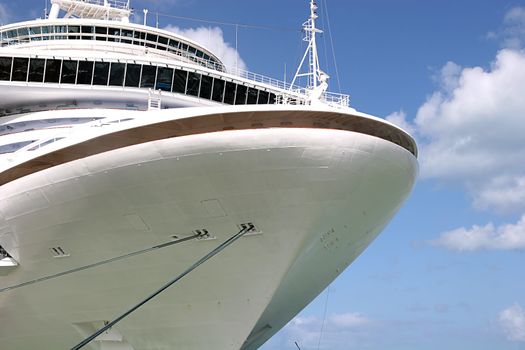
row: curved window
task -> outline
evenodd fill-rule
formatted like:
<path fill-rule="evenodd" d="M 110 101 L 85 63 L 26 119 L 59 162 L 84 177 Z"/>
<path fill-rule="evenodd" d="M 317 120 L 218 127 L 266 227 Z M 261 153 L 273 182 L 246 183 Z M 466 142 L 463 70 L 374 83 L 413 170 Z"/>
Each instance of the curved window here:
<path fill-rule="evenodd" d="M 111 63 L 111 70 L 109 80 L 109 85 L 112 86 L 123 86 L 125 70 L 125 66 L 127 66 L 123 63 Z"/>
<path fill-rule="evenodd" d="M 45 76 L 44 78 L 46 83 L 58 83 L 60 78 L 60 76 L 61 60 L 53 59 L 47 59 L 46 64 Z"/>
<path fill-rule="evenodd" d="M 263 90 L 203 74 L 187 70 L 149 64 L 145 64 L 114 62 L 86 61 L 15 57 L 0 57 L 0 80 L 9 81 L 87 85 L 153 89 L 192 96 L 225 104 L 274 104 L 277 98 L 276 94 Z M 305 103 L 296 97 L 290 96 L 298 104 Z M 0 135 L 4 132 L 4 128 L 0 125 Z"/>
<path fill-rule="evenodd" d="M 8 57 L 0 57 L 0 80 L 5 80 L 9 81 L 11 76 L 12 58 Z"/>
<path fill-rule="evenodd" d="M 62 66 L 61 79 L 61 83 L 71 84 L 75 84 L 76 77 L 77 73 L 77 69 L 78 61 L 66 60 L 64 60 Z"/>
<path fill-rule="evenodd" d="M 18 150 L 36 141 L 34 140 L 31 140 L 27 141 L 23 141 L 9 144 L 3 145 L 0 146 L 0 154 L 4 154 L 16 152 Z"/>
<path fill-rule="evenodd" d="M 108 75 L 109 71 L 110 63 L 106 62 L 96 62 L 95 65 L 93 81 L 93 85 L 107 85 L 108 81 Z"/>
<path fill-rule="evenodd" d="M 141 71 L 141 65 L 137 64 L 127 64 L 127 68 L 125 80 L 125 86 L 128 87 L 139 87 Z"/>
<path fill-rule="evenodd" d="M 29 72 L 28 81 L 33 82 L 43 82 L 44 76 L 45 63 L 45 59 L 38 59 L 32 58 L 30 61 Z"/>
<path fill-rule="evenodd" d="M 168 51 L 172 53 L 186 58 L 203 66 L 221 71 L 225 71 L 224 66 L 216 59 L 197 48 L 186 43 L 182 43 L 177 40 L 166 36 L 144 32 L 137 30 L 113 27 L 82 25 L 64 25 L 42 26 L 22 27 L 17 29 L 0 32 L 0 46 L 12 45 L 34 41 L 49 40 L 94 40 L 116 42 L 127 44 L 143 46 L 164 51 Z"/>
<path fill-rule="evenodd" d="M 27 79 L 28 67 L 29 59 L 27 58 L 14 58 L 13 65 L 12 81 L 20 81 L 25 82 Z"/>

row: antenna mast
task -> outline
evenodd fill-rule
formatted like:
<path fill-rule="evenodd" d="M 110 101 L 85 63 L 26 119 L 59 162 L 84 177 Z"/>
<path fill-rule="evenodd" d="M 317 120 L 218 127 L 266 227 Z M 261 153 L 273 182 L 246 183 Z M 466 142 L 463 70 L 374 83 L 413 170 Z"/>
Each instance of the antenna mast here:
<path fill-rule="evenodd" d="M 316 11 L 318 8 L 315 0 L 310 0 L 310 17 L 303 25 L 303 29 L 305 33 L 304 41 L 308 42 L 308 46 L 304 54 L 291 85 L 293 86 L 299 77 L 307 77 L 308 81 L 307 90 L 308 88 L 311 101 L 319 100 L 327 89 L 328 86 L 327 81 L 329 76 L 320 69 L 319 61 L 316 38 L 317 33 L 322 33 L 324 32 L 316 27 L 316 20 L 318 16 Z M 301 73 L 301 70 L 305 64 L 305 61 L 308 56 L 308 73 Z"/>

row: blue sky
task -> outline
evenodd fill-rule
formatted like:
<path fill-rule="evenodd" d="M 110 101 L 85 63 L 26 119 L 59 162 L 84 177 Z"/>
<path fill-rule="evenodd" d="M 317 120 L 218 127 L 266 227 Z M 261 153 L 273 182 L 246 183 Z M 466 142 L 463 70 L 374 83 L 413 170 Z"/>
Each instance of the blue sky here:
<path fill-rule="evenodd" d="M 328 289 L 264 346 L 264 350 L 295 349 L 294 340 L 304 349 L 477 350 L 525 350 L 525 50 L 525 0 L 460 0 L 324 0 L 327 4 L 342 91 L 351 94 L 352 105 L 359 110 L 391 120 L 412 131 L 420 145 L 421 176 L 411 197 L 384 232 Z M 239 57 L 250 70 L 277 78 L 290 77 L 302 54 L 300 27 L 308 13 L 306 0 L 224 1 L 198 0 L 136 0 L 131 3 L 140 12 L 146 6 L 150 9 L 149 24 L 155 24 L 155 12 L 225 22 L 267 26 L 274 29 L 261 29 L 239 26 L 237 32 Z M 216 49 L 221 50 L 231 58 L 235 56 L 235 26 L 211 24 L 160 16 L 158 24 L 196 36 L 212 38 Z M 39 17 L 45 0 L 0 1 L 0 23 Z M 331 91 L 339 90 L 331 52 L 329 34 L 320 39 L 322 65 L 331 76 Z M 324 16 L 320 24 L 328 23 Z"/>

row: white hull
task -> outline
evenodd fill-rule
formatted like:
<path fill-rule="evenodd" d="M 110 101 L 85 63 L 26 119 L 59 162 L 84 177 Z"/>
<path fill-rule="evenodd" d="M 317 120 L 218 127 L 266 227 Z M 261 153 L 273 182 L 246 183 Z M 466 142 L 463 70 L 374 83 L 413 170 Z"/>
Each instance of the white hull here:
<path fill-rule="evenodd" d="M 225 131 L 164 139 L 122 148 L 66 163 L 15 180 L 0 187 L 0 241 L 21 265 L 0 278 L 0 288 L 23 282 L 170 241 L 172 235 L 185 236 L 197 229 L 207 229 L 216 240 L 195 240 L 55 279 L 0 293 L 0 343 L 2 349 L 68 349 L 105 321 L 110 321 L 238 231 L 238 224 L 253 222 L 262 233 L 243 238 L 116 326 L 112 333 L 91 345 L 92 349 L 231 349 L 256 348 L 279 329 L 357 257 L 393 216 L 411 190 L 417 171 L 416 158 L 406 150 L 386 140 L 356 132 L 328 129 L 272 128 Z M 52 258 L 51 247 L 62 247 L 69 257 Z"/>

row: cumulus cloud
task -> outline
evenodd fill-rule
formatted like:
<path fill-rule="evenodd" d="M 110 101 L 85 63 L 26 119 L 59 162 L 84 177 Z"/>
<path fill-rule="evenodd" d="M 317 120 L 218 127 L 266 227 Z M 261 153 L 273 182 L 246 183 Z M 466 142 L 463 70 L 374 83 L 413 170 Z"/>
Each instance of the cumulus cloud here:
<path fill-rule="evenodd" d="M 397 111 L 399 112 L 394 112 L 389 115 L 385 117 L 386 120 L 400 127 L 404 130 L 411 134 L 415 134 L 416 132 L 415 128 L 414 127 L 411 123 L 407 121 L 407 116 L 405 112 L 403 111 Z"/>
<path fill-rule="evenodd" d="M 432 243 L 451 250 L 462 251 L 491 250 L 508 250 L 525 249 L 525 214 L 516 224 L 507 224 L 496 226 L 491 223 L 484 226 L 475 225 L 470 228 L 461 228 L 446 232 L 440 235 L 441 236 Z"/>
<path fill-rule="evenodd" d="M 217 56 L 224 64 L 230 70 L 237 68 L 245 71 L 247 68 L 246 64 L 240 56 L 236 49 L 224 40 L 222 28 L 216 27 L 181 28 L 169 25 L 164 29 L 188 38 L 201 44 Z"/>
<path fill-rule="evenodd" d="M 499 318 L 500 324 L 508 339 L 512 341 L 525 342 L 525 313 L 519 304 L 515 304 L 510 307 L 505 309 L 500 313 Z"/>

